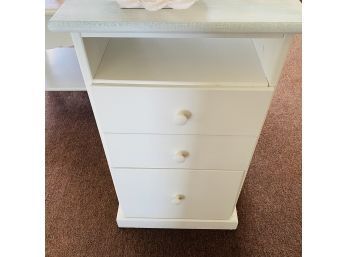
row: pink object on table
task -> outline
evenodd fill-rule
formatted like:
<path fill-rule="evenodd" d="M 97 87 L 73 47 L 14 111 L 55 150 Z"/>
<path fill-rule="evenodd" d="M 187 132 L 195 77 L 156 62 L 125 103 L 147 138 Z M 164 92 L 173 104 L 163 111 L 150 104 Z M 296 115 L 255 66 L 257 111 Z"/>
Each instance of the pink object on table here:
<path fill-rule="evenodd" d="M 155 11 L 163 8 L 182 9 L 186 9 L 192 6 L 197 0 L 116 0 L 116 1 L 120 6 L 122 8 L 144 8 L 147 10 L 151 11 Z"/>

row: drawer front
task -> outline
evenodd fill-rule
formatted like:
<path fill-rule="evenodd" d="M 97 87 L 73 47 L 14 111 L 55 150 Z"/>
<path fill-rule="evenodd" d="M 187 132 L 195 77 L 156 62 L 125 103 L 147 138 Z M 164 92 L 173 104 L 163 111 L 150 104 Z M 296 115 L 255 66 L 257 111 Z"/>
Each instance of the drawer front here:
<path fill-rule="evenodd" d="M 247 170 L 250 161 L 252 157 L 257 138 L 253 136 L 212 136 L 166 135 L 133 134 L 104 134 L 106 150 L 111 167 L 156 168 L 174 168 L 197 169 L 241 170 Z"/>
<path fill-rule="evenodd" d="M 182 170 L 156 170 L 126 169 L 112 169 L 112 176 L 116 189 L 120 205 L 126 217 L 160 218 L 197 219 L 227 219 L 231 216 L 237 200 L 244 177 L 244 172 L 240 171 L 222 171 L 202 170 L 198 171 Z"/>
<path fill-rule="evenodd" d="M 258 88 L 250 89 L 195 89 L 191 88 L 129 87 L 107 86 L 92 86 L 91 90 L 94 101 L 93 109 L 103 132 L 110 133 L 138 133 L 173 134 L 196 134 L 219 135 L 257 135 L 261 129 L 270 102 L 272 97 L 273 89 L 268 87 L 257 89 Z"/>

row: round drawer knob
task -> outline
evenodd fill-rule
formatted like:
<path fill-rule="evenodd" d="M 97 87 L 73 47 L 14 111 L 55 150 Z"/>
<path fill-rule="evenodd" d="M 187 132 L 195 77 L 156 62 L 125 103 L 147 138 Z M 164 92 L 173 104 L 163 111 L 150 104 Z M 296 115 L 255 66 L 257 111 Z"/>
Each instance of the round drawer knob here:
<path fill-rule="evenodd" d="M 175 116 L 174 120 L 175 124 L 179 125 L 183 125 L 191 118 L 192 114 L 190 111 L 186 110 L 182 110 L 178 112 Z"/>
<path fill-rule="evenodd" d="M 177 194 L 173 197 L 172 202 L 175 204 L 179 204 L 186 198 L 185 195 L 181 194 Z"/>
<path fill-rule="evenodd" d="M 175 161 L 179 163 L 181 163 L 185 162 L 185 161 L 189 156 L 189 152 L 185 151 L 180 151 L 176 153 L 174 157 Z"/>

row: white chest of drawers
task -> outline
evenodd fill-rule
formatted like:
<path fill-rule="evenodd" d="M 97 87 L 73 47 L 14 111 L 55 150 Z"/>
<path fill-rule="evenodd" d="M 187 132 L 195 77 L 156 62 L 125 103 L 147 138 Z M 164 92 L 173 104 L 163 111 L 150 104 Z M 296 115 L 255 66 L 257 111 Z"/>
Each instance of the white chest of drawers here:
<path fill-rule="evenodd" d="M 116 2 L 105 0 L 69 0 L 62 6 L 51 20 L 49 26 L 51 30 L 71 33 L 116 190 L 119 202 L 117 221 L 119 227 L 218 229 L 236 229 L 238 221 L 235 206 L 284 62 L 293 34 L 301 32 L 301 4 L 295 0 L 250 0 L 201 0 L 188 10 L 161 10 L 153 13 L 142 10 L 124 10 L 119 8 Z"/>

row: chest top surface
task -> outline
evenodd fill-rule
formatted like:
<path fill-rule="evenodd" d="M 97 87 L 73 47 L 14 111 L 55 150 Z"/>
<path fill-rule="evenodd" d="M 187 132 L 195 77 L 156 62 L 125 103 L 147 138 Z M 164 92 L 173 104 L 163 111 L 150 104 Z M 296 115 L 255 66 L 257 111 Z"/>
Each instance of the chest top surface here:
<path fill-rule="evenodd" d="M 49 28 L 54 31 L 83 32 L 97 33 L 138 32 L 160 33 L 162 32 L 171 33 L 183 32 L 196 33 L 301 33 L 301 3 L 297 0 L 200 0 L 187 10 L 180 10 L 164 9 L 154 12 L 150 12 L 143 9 L 121 9 L 114 0 L 66 0 L 50 21 Z"/>

